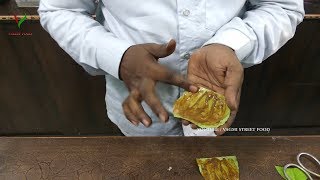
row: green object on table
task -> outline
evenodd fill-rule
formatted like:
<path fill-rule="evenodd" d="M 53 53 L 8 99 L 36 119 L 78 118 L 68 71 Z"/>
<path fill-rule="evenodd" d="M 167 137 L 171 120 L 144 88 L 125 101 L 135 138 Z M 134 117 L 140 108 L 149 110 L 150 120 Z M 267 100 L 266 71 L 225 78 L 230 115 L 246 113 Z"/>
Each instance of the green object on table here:
<path fill-rule="evenodd" d="M 287 174 L 290 178 L 290 180 L 307 180 L 307 177 L 305 173 L 298 168 L 288 168 L 286 171 Z M 284 172 L 284 168 L 280 166 L 275 166 L 275 167 L 277 171 L 282 177 L 283 178 L 286 180 L 288 180 L 285 176 Z"/>

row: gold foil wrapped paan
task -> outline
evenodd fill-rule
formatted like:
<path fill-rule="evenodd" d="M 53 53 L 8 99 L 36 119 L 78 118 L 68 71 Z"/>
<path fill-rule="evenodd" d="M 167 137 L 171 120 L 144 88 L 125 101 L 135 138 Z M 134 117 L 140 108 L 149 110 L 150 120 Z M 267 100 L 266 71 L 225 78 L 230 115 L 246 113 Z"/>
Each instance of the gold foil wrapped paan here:
<path fill-rule="evenodd" d="M 197 93 L 185 92 L 175 103 L 173 109 L 173 113 L 175 117 L 187 120 L 202 128 L 215 128 L 220 126 L 224 124 L 228 119 L 230 115 L 230 110 L 228 107 L 224 96 L 213 91 L 209 90 L 205 88 L 200 88 Z"/>
<path fill-rule="evenodd" d="M 204 178 L 206 180 L 239 180 L 239 167 L 237 159 L 235 156 L 226 156 L 224 157 L 204 158 L 197 158 L 196 160 L 201 174 Z"/>

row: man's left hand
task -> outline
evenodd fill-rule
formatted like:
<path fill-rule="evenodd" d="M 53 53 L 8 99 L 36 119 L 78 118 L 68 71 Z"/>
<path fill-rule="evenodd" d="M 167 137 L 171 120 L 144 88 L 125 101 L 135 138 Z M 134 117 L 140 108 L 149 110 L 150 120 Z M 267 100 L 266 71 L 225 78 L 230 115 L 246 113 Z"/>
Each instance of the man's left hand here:
<path fill-rule="evenodd" d="M 212 90 L 225 96 L 227 104 L 231 111 L 230 117 L 227 122 L 223 125 L 217 128 L 218 130 L 215 131 L 216 135 L 221 135 L 225 132 L 222 128 L 229 128 L 232 124 L 235 118 L 238 108 L 240 100 L 241 91 L 241 87 L 243 82 L 244 75 L 243 68 L 241 64 L 236 55 L 232 49 L 226 46 L 219 44 L 212 44 L 201 48 L 192 54 L 188 66 L 188 80 L 192 83 L 198 86 L 207 88 Z M 184 120 L 183 123 L 185 125 L 191 124 L 189 122 Z M 198 128 L 193 123 L 191 128 Z"/>

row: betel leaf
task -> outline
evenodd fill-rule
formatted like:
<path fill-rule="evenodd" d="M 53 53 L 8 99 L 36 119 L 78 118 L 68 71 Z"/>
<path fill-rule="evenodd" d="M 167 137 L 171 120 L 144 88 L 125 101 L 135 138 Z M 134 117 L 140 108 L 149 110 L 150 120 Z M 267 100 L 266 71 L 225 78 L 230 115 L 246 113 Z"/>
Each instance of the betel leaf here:
<path fill-rule="evenodd" d="M 307 176 L 306 175 L 303 171 L 298 168 L 287 168 L 286 172 L 288 175 L 290 179 L 291 180 L 307 180 Z M 277 171 L 282 177 L 283 179 L 288 180 L 285 176 L 284 172 L 284 168 L 280 166 L 275 166 L 275 167 Z"/>
<path fill-rule="evenodd" d="M 228 119 L 230 115 L 230 110 L 226 102 L 225 96 L 217 93 L 211 90 L 201 87 L 197 93 L 185 92 L 179 99 L 175 101 L 173 109 L 173 113 L 174 117 L 180 118 L 189 121 L 202 128 L 215 128 L 225 124 Z"/>
<path fill-rule="evenodd" d="M 235 156 L 223 156 L 223 157 L 203 158 L 197 158 L 196 160 L 201 174 L 205 180 L 215 180 L 222 179 L 235 180 L 239 180 L 239 167 L 237 159 Z"/>

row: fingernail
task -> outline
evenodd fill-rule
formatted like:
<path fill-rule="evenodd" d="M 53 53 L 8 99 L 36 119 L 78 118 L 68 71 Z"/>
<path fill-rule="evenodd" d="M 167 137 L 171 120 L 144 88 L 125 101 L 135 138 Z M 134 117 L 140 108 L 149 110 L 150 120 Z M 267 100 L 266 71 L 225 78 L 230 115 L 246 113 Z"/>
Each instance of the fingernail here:
<path fill-rule="evenodd" d="M 140 125 L 139 124 L 139 122 L 133 121 L 131 122 L 136 126 Z"/>
<path fill-rule="evenodd" d="M 173 39 L 172 39 L 171 39 L 167 42 L 166 47 L 168 47 L 172 40 L 173 42 Z"/>
<path fill-rule="evenodd" d="M 198 87 L 197 87 L 193 85 L 190 86 L 190 91 L 193 92 L 197 92 L 198 91 Z"/>
<path fill-rule="evenodd" d="M 166 49 L 168 49 L 169 43 L 169 42 L 166 44 L 164 45 L 166 45 Z"/>
<path fill-rule="evenodd" d="M 160 119 L 164 122 L 166 122 L 166 118 L 164 114 L 161 114 L 159 115 Z"/>
<path fill-rule="evenodd" d="M 147 126 L 149 126 L 149 121 L 146 119 L 144 119 L 142 120 L 144 125 Z"/>
<path fill-rule="evenodd" d="M 185 126 L 188 126 L 189 124 L 186 120 L 182 120 L 182 124 Z"/>

